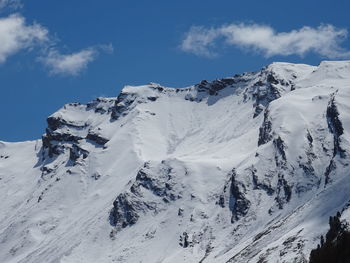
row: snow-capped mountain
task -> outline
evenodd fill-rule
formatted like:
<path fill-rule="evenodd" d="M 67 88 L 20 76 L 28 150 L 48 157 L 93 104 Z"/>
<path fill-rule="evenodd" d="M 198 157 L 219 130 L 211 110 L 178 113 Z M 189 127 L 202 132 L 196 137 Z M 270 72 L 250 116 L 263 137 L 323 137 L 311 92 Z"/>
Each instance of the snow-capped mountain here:
<path fill-rule="evenodd" d="M 0 142 L 0 262 L 13 263 L 141 262 L 145 263 L 208 262 L 307 262 L 311 249 L 316 248 L 320 236 L 328 231 L 328 217 L 342 212 L 342 220 L 350 220 L 350 61 L 326 61 L 317 66 L 283 63 L 274 63 L 255 73 L 247 73 L 179 89 L 167 88 L 154 83 L 143 86 L 126 86 L 117 98 L 99 98 L 85 105 L 74 103 L 66 105 L 47 119 L 48 126 L 41 140 L 16 143 Z"/>

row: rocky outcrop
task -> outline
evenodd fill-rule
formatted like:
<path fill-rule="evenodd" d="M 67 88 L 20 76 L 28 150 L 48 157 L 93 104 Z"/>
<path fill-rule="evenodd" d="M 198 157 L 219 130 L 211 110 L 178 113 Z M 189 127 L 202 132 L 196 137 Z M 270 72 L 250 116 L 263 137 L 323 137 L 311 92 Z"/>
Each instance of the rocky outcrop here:
<path fill-rule="evenodd" d="M 315 170 L 313 166 L 313 161 L 318 158 L 314 152 L 314 148 L 313 143 L 314 140 L 309 130 L 307 130 L 306 138 L 308 143 L 307 147 L 306 145 L 305 157 L 306 155 L 306 160 L 304 160 L 300 158 L 300 160 L 298 160 L 299 167 L 302 169 L 306 178 L 314 178 L 318 177 L 315 174 Z"/>
<path fill-rule="evenodd" d="M 265 144 L 270 141 L 272 140 L 272 123 L 269 116 L 269 112 L 268 108 L 267 108 L 264 113 L 264 117 L 263 122 L 259 130 L 258 146 Z"/>
<path fill-rule="evenodd" d="M 79 139 L 80 140 L 84 138 L 71 132 L 68 131 L 76 129 L 80 130 L 88 126 L 85 124 L 80 124 L 69 122 L 63 118 L 58 116 L 50 116 L 47 120 L 48 128 L 46 129 L 46 133 L 42 136 L 42 140 L 44 149 L 48 149 L 48 153 L 49 157 L 53 157 L 53 155 L 58 155 L 64 152 L 64 146 L 61 144 L 67 142 L 74 143 L 78 143 Z M 68 129 L 60 130 L 65 127 Z"/>
<path fill-rule="evenodd" d="M 218 92 L 223 89 L 227 87 L 237 83 L 239 81 L 238 78 L 239 75 L 236 76 L 232 78 L 228 78 L 218 79 L 211 82 L 209 82 L 205 80 L 202 81 L 198 84 L 194 86 L 197 88 L 198 92 L 206 92 L 210 95 L 213 96 L 218 95 Z"/>
<path fill-rule="evenodd" d="M 125 116 L 130 109 L 132 104 L 133 104 L 136 99 L 136 95 L 135 94 L 131 95 L 130 94 L 121 92 L 116 100 L 113 109 L 112 107 L 111 118 L 112 120 L 116 120 L 123 116 Z"/>
<path fill-rule="evenodd" d="M 283 174 L 280 174 L 278 177 L 277 190 L 277 195 L 275 199 L 277 203 L 279 209 L 283 209 L 284 204 L 288 203 L 290 201 L 292 194 L 292 188 L 288 183 Z"/>
<path fill-rule="evenodd" d="M 97 98 L 91 102 L 87 103 L 86 108 L 86 110 L 91 110 L 95 112 L 96 113 L 103 114 L 108 113 L 112 111 L 112 109 L 111 105 L 113 105 L 115 101 L 115 98 L 107 98 L 99 97 Z"/>
<path fill-rule="evenodd" d="M 341 145 L 341 136 L 343 135 L 344 131 L 343 125 L 339 117 L 339 112 L 336 103 L 335 98 L 336 92 L 332 94 L 328 104 L 326 112 L 327 122 L 329 130 L 333 136 L 333 154 L 328 166 L 327 167 L 325 173 L 325 183 L 326 185 L 331 182 L 331 174 L 336 170 L 337 164 L 335 159 L 338 155 L 341 159 L 346 157 L 346 150 L 343 149 Z"/>
<path fill-rule="evenodd" d="M 288 90 L 292 83 L 290 80 L 279 79 L 277 75 L 271 70 L 265 67 L 260 74 L 258 81 L 253 84 L 253 91 L 254 109 L 255 107 L 253 118 L 257 117 L 268 105 L 271 102 L 281 97 L 282 93 Z"/>
<path fill-rule="evenodd" d="M 346 151 L 341 147 L 341 140 L 340 136 L 344 133 L 344 129 L 342 123 L 339 118 L 339 113 L 336 105 L 335 98 L 335 94 L 337 93 L 333 93 L 329 102 L 326 113 L 327 119 L 328 127 L 330 131 L 333 135 L 334 143 L 333 157 L 337 155 L 338 153 L 341 158 L 344 158 L 345 156 Z"/>
<path fill-rule="evenodd" d="M 239 220 L 239 219 L 247 214 L 250 206 L 250 202 L 245 196 L 245 185 L 236 180 L 236 176 L 237 176 L 235 169 L 234 168 L 230 174 L 231 178 L 230 195 L 230 208 L 232 212 L 232 216 L 231 221 L 232 222 Z"/>
<path fill-rule="evenodd" d="M 253 189 L 254 190 L 262 190 L 266 192 L 266 194 L 270 196 L 274 194 L 275 193 L 275 189 L 274 188 L 271 184 L 270 180 L 262 181 L 259 180 L 257 174 L 257 169 L 253 166 L 250 168 L 249 169 L 252 175 Z"/>
<path fill-rule="evenodd" d="M 162 170 L 163 173 L 158 176 L 157 177 L 149 173 L 148 169 L 141 169 L 137 174 L 135 183 L 131 187 L 131 192 L 135 194 L 141 196 L 141 187 L 150 191 L 155 195 L 159 197 L 162 197 L 164 202 L 174 201 L 180 197 L 176 196 L 174 192 L 174 185 L 175 183 L 172 177 L 171 170 L 169 166 L 166 170 Z M 149 168 L 148 164 L 147 162 L 143 168 Z"/>
<path fill-rule="evenodd" d="M 91 131 L 89 131 L 86 137 L 86 139 L 90 140 L 98 144 L 98 145 L 102 145 L 102 146 L 106 144 L 106 143 L 110 140 L 101 136 L 101 135 Z"/>
<path fill-rule="evenodd" d="M 148 210 L 154 210 L 155 207 L 143 201 L 136 197 L 131 193 L 125 192 L 127 193 L 121 193 L 116 199 L 113 203 L 113 208 L 110 213 L 110 224 L 114 226 L 124 228 L 131 225 L 135 224 L 140 216 L 140 213 L 145 212 Z"/>
<path fill-rule="evenodd" d="M 68 150 L 70 151 L 69 158 L 72 162 L 74 164 L 75 164 L 77 160 L 81 157 L 84 159 L 88 157 L 89 153 L 88 151 L 83 149 L 75 144 L 73 144 L 71 148 Z"/>
<path fill-rule="evenodd" d="M 273 144 L 275 148 L 275 157 L 276 167 L 285 168 L 286 168 L 287 159 L 286 154 L 286 146 L 284 142 L 280 136 L 279 136 L 273 140 Z"/>
<path fill-rule="evenodd" d="M 113 206 L 109 216 L 111 225 L 115 226 L 117 228 L 123 228 L 135 224 L 138 220 L 140 216 L 149 212 L 157 213 L 165 209 L 166 209 L 168 203 L 173 202 L 182 197 L 181 192 L 181 186 L 178 185 L 174 177 L 176 175 L 170 163 L 163 160 L 161 164 L 156 164 L 148 162 L 144 163 L 143 167 L 139 170 L 134 181 L 128 189 L 117 197 L 113 204 Z M 148 199 L 144 198 L 147 194 L 148 198 L 150 193 L 154 198 Z"/>
<path fill-rule="evenodd" d="M 47 156 L 51 158 L 62 154 L 66 151 L 70 151 L 70 160 L 76 159 L 76 152 L 80 152 L 81 147 L 79 146 L 84 139 L 95 144 L 95 146 L 103 146 L 110 140 L 102 136 L 98 127 L 97 132 L 93 130 L 91 121 L 84 119 L 88 116 L 91 116 L 105 114 L 109 114 L 112 110 L 112 106 L 115 102 L 115 98 L 98 98 L 85 105 L 78 103 L 73 103 L 67 104 L 59 111 L 47 118 L 47 124 L 48 126 L 45 133 L 42 137 L 43 147 L 43 158 Z M 75 117 L 73 116 L 79 116 L 82 118 Z"/>

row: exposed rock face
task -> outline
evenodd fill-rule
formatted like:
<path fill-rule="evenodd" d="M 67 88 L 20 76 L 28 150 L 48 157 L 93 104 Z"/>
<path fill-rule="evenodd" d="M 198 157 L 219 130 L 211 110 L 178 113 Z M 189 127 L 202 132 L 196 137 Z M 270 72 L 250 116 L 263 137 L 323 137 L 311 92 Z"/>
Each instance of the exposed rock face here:
<path fill-rule="evenodd" d="M 246 215 L 250 206 L 250 202 L 245 196 L 245 192 L 246 190 L 244 185 L 237 182 L 235 178 L 236 176 L 236 172 L 234 169 L 231 174 L 231 180 L 230 195 L 231 193 L 230 200 L 230 207 L 232 211 L 232 216 L 231 221 L 233 222 L 237 220 Z"/>
<path fill-rule="evenodd" d="M 124 116 L 126 115 L 129 109 L 131 109 L 131 106 L 135 100 L 136 99 L 135 96 L 130 97 L 129 94 L 123 93 L 122 91 L 118 97 L 112 110 L 112 116 L 111 114 L 112 119 L 117 120 L 119 117 Z"/>
<path fill-rule="evenodd" d="M 139 217 L 139 213 L 142 211 L 154 209 L 154 207 L 150 206 L 143 202 L 139 200 L 134 196 L 129 193 L 121 193 L 113 203 L 113 208 L 110 214 L 110 223 L 114 226 L 119 226 L 123 228 L 132 225 L 136 223 Z"/>
<path fill-rule="evenodd" d="M 327 120 L 329 129 L 333 135 L 334 137 L 334 145 L 333 156 L 337 155 L 338 153 L 343 159 L 345 156 L 345 150 L 341 148 L 340 144 L 341 140 L 340 136 L 344 133 L 344 129 L 342 123 L 339 118 L 339 114 L 335 101 L 335 94 L 332 94 L 332 95 L 327 108 Z"/>
<path fill-rule="evenodd" d="M 95 142 L 100 145 L 105 145 L 109 140 L 105 138 L 104 138 L 100 135 L 93 132 L 89 132 L 86 137 L 86 139 L 88 139 Z"/>
<path fill-rule="evenodd" d="M 137 92 L 133 91 L 132 87 L 128 87 L 124 88 L 117 98 L 112 109 L 111 120 L 117 120 L 121 117 L 125 116 L 136 106 L 141 103 L 155 102 L 159 96 L 158 94 L 164 93 L 164 88 L 158 84 L 152 83 L 147 85 L 148 91 L 145 97 L 140 97 Z"/>
<path fill-rule="evenodd" d="M 283 206 L 284 204 L 289 202 L 291 198 L 292 194 L 292 189 L 290 185 L 288 185 L 288 182 L 284 179 L 284 175 L 282 174 L 280 175 L 279 176 L 277 186 L 277 195 L 275 200 L 276 200 L 279 209 L 283 209 Z"/>
<path fill-rule="evenodd" d="M 70 149 L 70 154 L 69 159 L 74 163 L 76 162 L 78 158 L 82 156 L 83 159 L 87 158 L 89 153 L 88 151 L 81 148 L 75 144 L 74 143 Z"/>
<path fill-rule="evenodd" d="M 278 137 L 273 140 L 273 143 L 276 149 L 276 156 L 275 154 L 276 166 L 279 167 L 285 167 L 287 161 L 286 154 L 286 148 L 285 144 L 279 135 Z"/>
<path fill-rule="evenodd" d="M 259 129 L 259 133 L 258 146 L 265 144 L 271 140 L 272 138 L 272 133 L 271 135 L 272 127 L 272 123 L 270 119 L 269 121 L 269 112 L 267 108 L 264 113 L 264 119 L 262 125 Z"/>
<path fill-rule="evenodd" d="M 68 122 L 60 117 L 56 117 L 52 116 L 47 119 L 48 127 L 46 130 L 46 134 L 42 136 L 43 146 L 48 149 L 48 155 L 52 158 L 54 154 L 58 155 L 62 153 L 64 148 L 61 143 L 69 142 L 76 143 L 83 138 L 77 135 L 70 133 L 69 131 L 61 132 L 59 128 L 66 127 L 69 129 L 83 129 L 87 126 L 84 124 L 77 124 Z"/>
<path fill-rule="evenodd" d="M 293 80 L 288 80 L 278 77 L 274 71 L 268 67 L 267 67 L 262 70 L 260 74 L 259 79 L 254 85 L 255 90 L 253 94 L 253 98 L 255 101 L 254 105 L 255 109 L 254 113 L 254 117 L 257 117 L 266 107 L 270 102 L 279 98 L 284 93 L 288 90 L 290 90 L 293 85 Z"/>
<path fill-rule="evenodd" d="M 94 130 L 92 123 L 85 119 L 95 115 L 100 116 L 106 115 L 108 119 L 115 101 L 114 99 L 98 98 L 97 99 L 85 105 L 78 103 L 71 103 L 66 105 L 58 112 L 47 118 L 48 127 L 45 134 L 42 136 L 43 150 L 43 158 L 48 157 L 53 158 L 63 154 L 69 151 L 69 160 L 75 162 L 79 156 L 83 156 L 84 160 L 87 156 L 89 151 L 83 150 L 80 145 L 82 142 L 87 140 L 102 146 L 106 144 L 109 140 L 99 133 L 101 128 Z M 76 114 L 80 115 L 82 119 L 76 120 L 71 119 L 69 115 L 70 112 L 76 112 Z"/>
<path fill-rule="evenodd" d="M 239 77 L 241 76 L 237 75 L 236 78 L 225 78 L 216 80 L 212 82 L 207 82 L 209 81 L 204 80 L 195 86 L 197 87 L 199 92 L 208 92 L 210 96 L 211 95 L 213 96 L 218 95 L 218 92 L 223 89 L 233 85 L 240 81 Z"/>
<path fill-rule="evenodd" d="M 336 93 L 336 92 L 332 94 L 331 93 L 331 97 L 327 107 L 326 116 L 329 130 L 333 136 L 333 155 L 325 172 L 325 183 L 327 184 L 331 182 L 331 175 L 336 169 L 337 164 L 336 164 L 335 160 L 338 155 L 341 158 L 346 158 L 346 150 L 342 148 L 341 143 L 341 137 L 344 133 L 344 129 L 342 123 L 339 118 L 339 113 L 337 108 L 335 99 Z"/>
<path fill-rule="evenodd" d="M 163 161 L 159 164 L 146 162 L 138 172 L 134 181 L 126 192 L 120 194 L 113 203 L 113 207 L 110 213 L 110 223 L 114 226 L 124 228 L 132 225 L 136 223 L 139 217 L 149 212 L 156 214 L 167 208 L 168 202 L 173 202 L 182 197 L 181 194 L 181 186 L 177 185 L 176 178 L 174 178 L 175 174 L 171 165 L 171 161 Z M 149 194 L 151 194 L 151 198 L 146 199 Z"/>
<path fill-rule="evenodd" d="M 111 104 L 112 106 L 116 100 L 113 98 L 107 98 L 99 97 L 89 103 L 87 103 L 86 108 L 88 110 L 95 111 L 93 112 L 103 114 L 107 113 L 110 113 L 112 110 Z"/>

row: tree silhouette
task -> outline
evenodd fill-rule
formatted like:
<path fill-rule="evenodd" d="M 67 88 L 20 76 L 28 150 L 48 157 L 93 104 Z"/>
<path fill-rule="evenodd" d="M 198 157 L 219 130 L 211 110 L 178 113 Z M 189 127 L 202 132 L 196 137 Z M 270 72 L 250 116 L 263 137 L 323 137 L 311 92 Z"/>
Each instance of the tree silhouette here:
<path fill-rule="evenodd" d="M 350 233 L 347 229 L 347 224 L 340 221 L 341 215 L 339 211 L 335 217 L 330 216 L 329 222 L 330 228 L 326 235 L 326 241 L 322 235 L 320 242 L 316 249 L 312 250 L 310 256 L 310 263 L 350 263 Z"/>

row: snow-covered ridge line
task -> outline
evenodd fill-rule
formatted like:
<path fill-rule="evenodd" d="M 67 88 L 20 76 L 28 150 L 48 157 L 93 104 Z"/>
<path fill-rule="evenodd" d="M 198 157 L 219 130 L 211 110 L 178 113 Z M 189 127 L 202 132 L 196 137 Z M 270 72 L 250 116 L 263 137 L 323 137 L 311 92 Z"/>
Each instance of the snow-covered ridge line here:
<path fill-rule="evenodd" d="M 136 100 L 140 103 L 145 100 L 154 101 L 160 96 L 177 96 L 189 100 L 200 100 L 208 96 L 216 96 L 222 89 L 235 87 L 240 83 L 245 83 L 254 80 L 258 76 L 269 78 L 267 81 L 277 81 L 271 76 L 276 76 L 276 78 L 280 78 L 282 82 L 286 79 L 301 79 L 312 70 L 316 68 L 308 65 L 277 62 L 263 68 L 261 72 L 237 74 L 235 76 L 214 80 L 209 82 L 204 80 L 195 85 L 183 88 L 169 88 L 156 83 L 151 83 L 147 85 L 135 86 L 125 86 L 117 98 L 98 98 L 94 101 L 86 105 L 82 105 L 78 103 L 71 103 L 64 106 L 64 109 L 71 108 L 76 110 L 83 109 L 91 110 L 92 108 L 96 108 L 95 111 L 106 105 L 106 101 L 116 101 L 113 108 L 109 107 L 101 109 L 104 112 L 108 112 L 112 111 L 112 118 L 118 118 L 117 116 L 118 107 L 122 107 L 130 104 Z M 60 111 L 52 115 L 60 115 Z"/>

